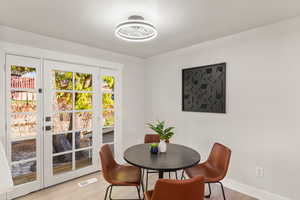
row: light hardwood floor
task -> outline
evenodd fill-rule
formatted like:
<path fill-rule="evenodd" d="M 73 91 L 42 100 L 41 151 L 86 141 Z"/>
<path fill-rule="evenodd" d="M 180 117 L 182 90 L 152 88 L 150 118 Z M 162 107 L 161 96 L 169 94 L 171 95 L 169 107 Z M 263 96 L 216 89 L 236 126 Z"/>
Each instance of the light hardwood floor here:
<path fill-rule="evenodd" d="M 104 198 L 105 190 L 108 185 L 99 171 L 99 173 L 89 175 L 67 182 L 54 186 L 48 188 L 40 191 L 35 192 L 19 198 L 16 200 L 103 200 Z M 132 187 L 115 187 L 113 191 L 112 197 L 115 199 L 137 199 L 137 193 L 136 188 Z M 256 199 L 232 190 L 225 188 L 227 200 L 256 200 Z M 222 200 L 221 190 L 219 185 L 212 185 L 212 195 L 210 200 Z M 97 178 L 98 180 L 97 182 L 81 188 L 78 185 L 79 182 L 89 179 L 90 178 Z M 155 183 L 157 179 L 157 174 L 152 174 L 149 179 L 150 184 L 149 189 L 151 189 Z"/>

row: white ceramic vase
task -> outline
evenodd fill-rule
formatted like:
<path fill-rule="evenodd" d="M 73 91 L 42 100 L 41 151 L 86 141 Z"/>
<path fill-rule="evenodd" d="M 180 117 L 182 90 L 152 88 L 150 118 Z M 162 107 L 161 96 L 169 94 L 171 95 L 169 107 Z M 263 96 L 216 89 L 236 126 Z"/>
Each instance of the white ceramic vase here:
<path fill-rule="evenodd" d="M 163 140 L 161 140 L 159 144 L 159 151 L 163 153 L 167 151 L 167 145 L 165 141 Z"/>

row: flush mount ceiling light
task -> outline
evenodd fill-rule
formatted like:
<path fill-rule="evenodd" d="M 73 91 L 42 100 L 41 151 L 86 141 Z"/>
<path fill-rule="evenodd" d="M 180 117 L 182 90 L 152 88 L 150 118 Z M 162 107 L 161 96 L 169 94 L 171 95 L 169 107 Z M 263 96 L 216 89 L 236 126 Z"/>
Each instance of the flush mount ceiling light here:
<path fill-rule="evenodd" d="M 145 21 L 143 17 L 137 15 L 133 15 L 128 18 L 129 19 L 117 25 L 116 29 L 115 30 L 115 35 L 119 38 L 128 41 L 139 42 L 148 41 L 154 39 L 157 35 L 157 31 L 154 25 L 146 21 Z"/>

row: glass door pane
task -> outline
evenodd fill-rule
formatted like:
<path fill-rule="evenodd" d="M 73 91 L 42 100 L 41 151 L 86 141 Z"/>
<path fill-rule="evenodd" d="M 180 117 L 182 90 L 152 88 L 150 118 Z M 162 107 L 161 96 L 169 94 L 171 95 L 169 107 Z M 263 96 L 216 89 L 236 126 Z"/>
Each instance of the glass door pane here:
<path fill-rule="evenodd" d="M 52 82 L 54 83 L 52 103 L 53 111 L 52 115 L 53 121 L 53 135 L 52 139 L 53 159 L 53 175 L 56 175 L 92 165 L 92 154 L 90 153 L 92 150 L 92 126 L 93 110 L 92 112 L 93 105 L 92 101 L 93 95 L 92 74 L 86 73 L 81 73 L 70 71 L 66 71 L 52 70 Z M 75 162 L 75 169 L 73 166 Z"/>
<path fill-rule="evenodd" d="M 110 145 L 113 152 L 114 152 L 115 136 L 115 88 L 116 80 L 114 76 L 110 74 L 106 74 L 104 70 L 103 73 L 101 77 L 102 83 L 101 87 L 102 91 L 102 143 L 104 144 L 108 144 Z"/>

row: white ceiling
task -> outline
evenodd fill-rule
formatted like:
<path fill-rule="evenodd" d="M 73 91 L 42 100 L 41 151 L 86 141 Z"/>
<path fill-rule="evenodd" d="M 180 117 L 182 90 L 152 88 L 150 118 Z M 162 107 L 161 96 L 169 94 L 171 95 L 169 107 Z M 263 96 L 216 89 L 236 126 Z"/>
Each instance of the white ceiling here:
<path fill-rule="evenodd" d="M 76 42 L 103 49 L 138 57 L 145 58 L 168 51 L 192 45 L 203 41 L 210 40 L 281 20 L 300 15 L 300 0 L 0 0 L 0 24 L 40 34 L 62 39 Z M 149 42 L 139 43 L 133 43 L 122 41 L 114 36 L 114 29 L 117 23 L 125 19 L 132 14 L 139 14 L 144 16 L 146 20 L 153 22 L 157 27 L 159 34 L 155 40 Z"/>

